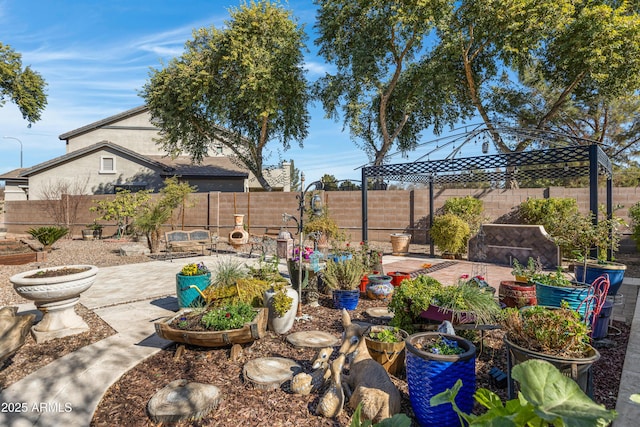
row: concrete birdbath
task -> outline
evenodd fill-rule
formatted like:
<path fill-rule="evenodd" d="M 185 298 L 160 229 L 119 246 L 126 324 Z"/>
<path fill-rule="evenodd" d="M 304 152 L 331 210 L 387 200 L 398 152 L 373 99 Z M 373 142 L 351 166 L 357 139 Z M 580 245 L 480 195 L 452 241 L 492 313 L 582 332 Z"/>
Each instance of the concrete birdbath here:
<path fill-rule="evenodd" d="M 26 271 L 15 275 L 10 278 L 16 292 L 23 298 L 34 301 L 36 308 L 44 314 L 42 320 L 32 327 L 32 333 L 37 343 L 84 332 L 89 328 L 82 318 L 75 313 L 74 307 L 79 300 L 80 294 L 88 289 L 95 280 L 99 268 L 91 265 L 70 265 L 65 266 Z"/>

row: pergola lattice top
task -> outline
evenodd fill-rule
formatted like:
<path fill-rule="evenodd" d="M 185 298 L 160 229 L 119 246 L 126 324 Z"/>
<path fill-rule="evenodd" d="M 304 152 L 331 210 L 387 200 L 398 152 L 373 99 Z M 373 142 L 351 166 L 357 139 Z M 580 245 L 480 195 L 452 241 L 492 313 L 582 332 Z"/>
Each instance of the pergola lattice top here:
<path fill-rule="evenodd" d="M 552 178 L 572 178 L 590 175 L 592 155 L 596 156 L 596 166 L 598 174 L 610 178 L 612 174 L 611 162 L 599 146 L 593 145 L 530 151 L 451 159 L 392 164 L 377 166 L 367 166 L 362 169 L 364 183 L 366 178 L 374 178 L 395 181 L 418 182 L 427 183 L 432 182 L 436 184 L 507 181 L 514 180 Z"/>

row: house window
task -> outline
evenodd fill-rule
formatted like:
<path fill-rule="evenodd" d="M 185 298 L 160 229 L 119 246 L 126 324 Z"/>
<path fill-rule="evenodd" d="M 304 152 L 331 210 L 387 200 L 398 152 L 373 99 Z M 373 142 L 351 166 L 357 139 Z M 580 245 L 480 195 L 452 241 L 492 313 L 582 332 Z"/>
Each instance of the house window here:
<path fill-rule="evenodd" d="M 215 153 L 219 155 L 222 155 L 223 153 L 223 146 L 221 145 L 216 145 L 215 148 Z"/>
<path fill-rule="evenodd" d="M 102 156 L 101 158 L 100 165 L 100 173 L 109 174 L 117 173 L 116 172 L 115 157 Z"/>

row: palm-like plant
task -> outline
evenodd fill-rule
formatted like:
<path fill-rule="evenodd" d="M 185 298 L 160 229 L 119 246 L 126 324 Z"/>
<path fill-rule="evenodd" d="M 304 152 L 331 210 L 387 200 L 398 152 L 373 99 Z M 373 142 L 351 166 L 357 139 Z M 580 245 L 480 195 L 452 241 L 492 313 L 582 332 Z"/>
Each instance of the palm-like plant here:
<path fill-rule="evenodd" d="M 43 251 L 50 251 L 54 243 L 60 239 L 68 234 L 69 229 L 65 227 L 51 226 L 43 226 L 45 227 L 32 228 L 27 231 L 33 238 L 43 245 Z"/>
<path fill-rule="evenodd" d="M 157 253 L 161 236 L 161 226 L 171 218 L 171 210 L 161 203 L 156 203 L 138 214 L 134 219 L 134 228 L 145 234 L 147 238 L 149 248 L 152 253 Z"/>

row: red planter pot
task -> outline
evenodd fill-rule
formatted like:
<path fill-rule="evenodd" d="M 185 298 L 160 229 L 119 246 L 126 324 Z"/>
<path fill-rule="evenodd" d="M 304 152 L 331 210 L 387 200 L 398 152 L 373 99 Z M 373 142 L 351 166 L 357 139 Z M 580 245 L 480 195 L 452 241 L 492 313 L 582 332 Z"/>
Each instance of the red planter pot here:
<path fill-rule="evenodd" d="M 392 277 L 392 278 L 391 282 L 394 287 L 396 287 L 400 286 L 402 281 L 406 279 L 407 281 L 411 278 L 409 273 L 403 272 L 389 272 L 391 273 L 387 273 L 387 275 Z"/>

